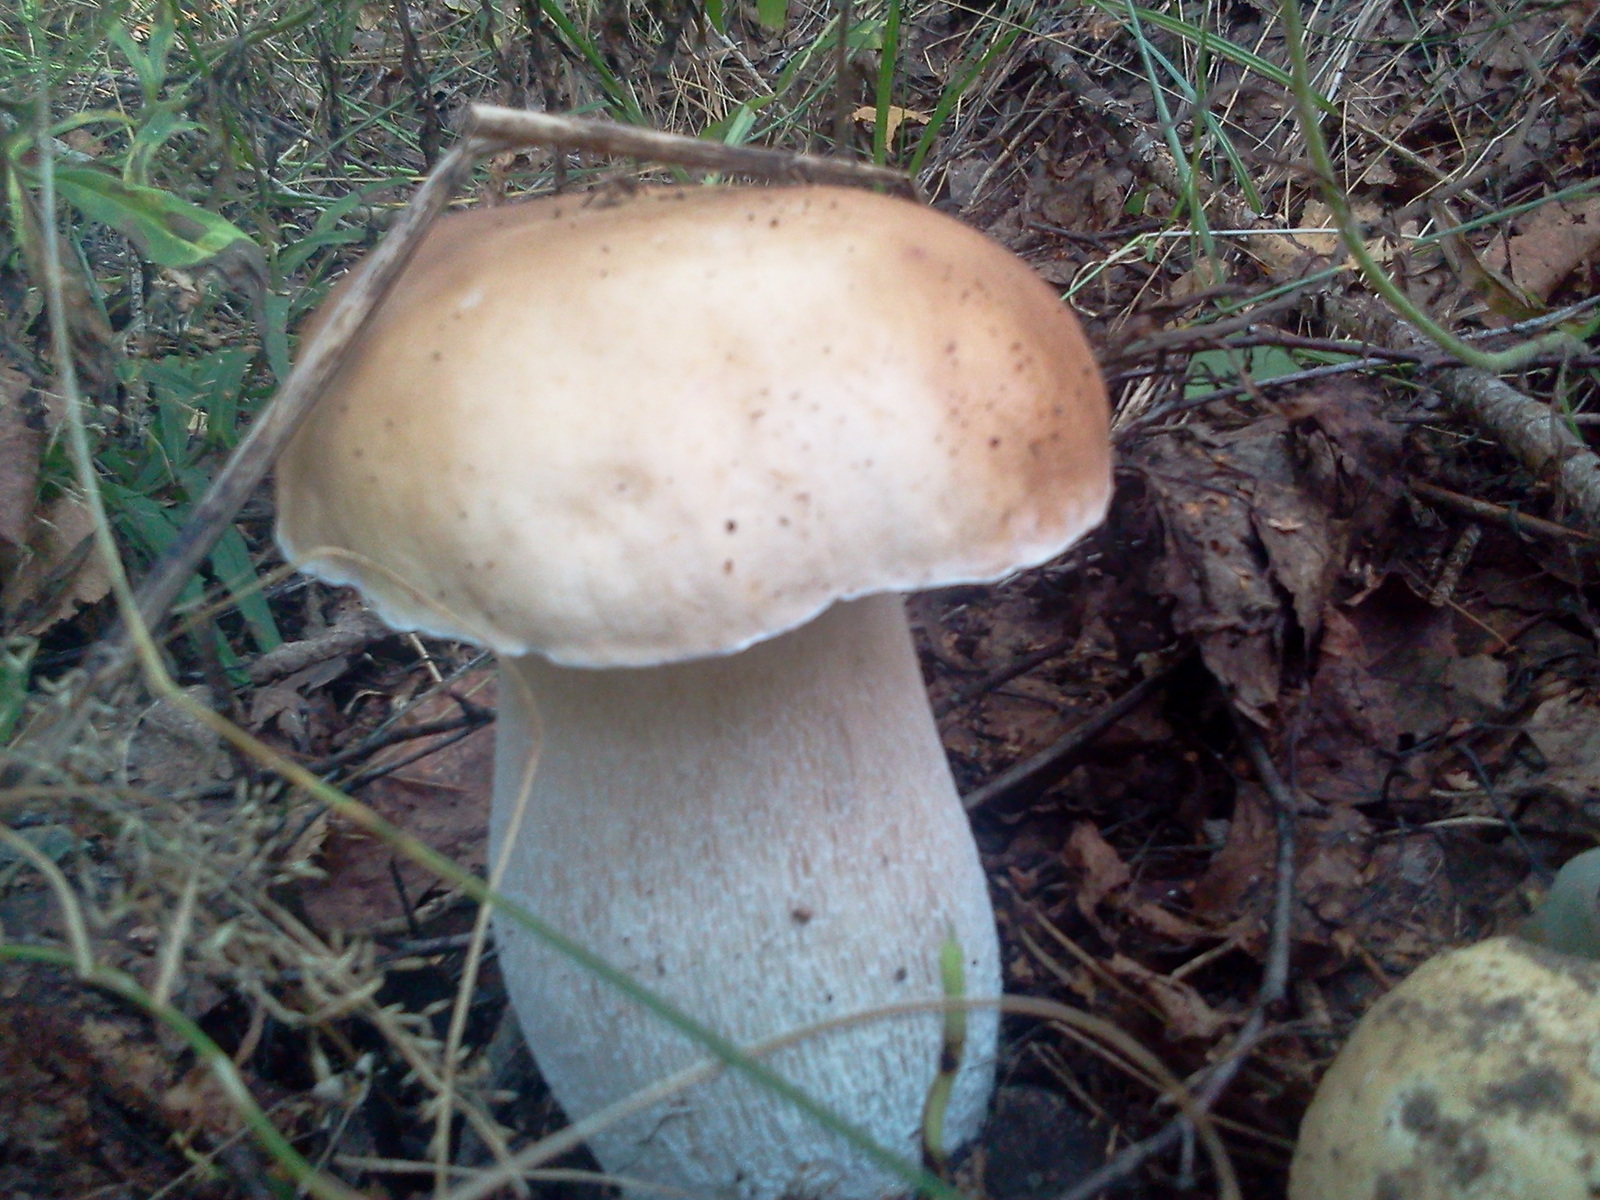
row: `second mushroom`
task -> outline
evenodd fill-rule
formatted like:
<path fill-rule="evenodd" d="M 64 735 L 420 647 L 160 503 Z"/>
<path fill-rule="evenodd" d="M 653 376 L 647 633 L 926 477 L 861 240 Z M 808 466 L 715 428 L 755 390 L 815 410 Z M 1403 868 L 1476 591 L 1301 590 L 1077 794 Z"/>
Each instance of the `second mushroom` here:
<path fill-rule="evenodd" d="M 292 561 L 329 582 L 356 584 L 390 624 L 493 647 L 502 667 L 493 831 L 496 846 L 522 812 L 503 891 L 685 1011 L 741 1044 L 887 1005 L 940 999 L 939 950 L 952 937 L 964 955 L 969 996 L 1000 992 L 999 950 L 984 875 L 931 718 L 899 592 L 997 578 L 1053 557 L 1100 520 L 1110 493 L 1105 391 L 1075 320 L 1019 259 L 959 223 L 910 203 L 850 190 L 703 188 L 548 200 L 448 217 L 428 238 L 279 467 L 280 542 Z M 894 1179 L 753 1083 L 727 1073 L 591 1139 L 605 1169 L 709 1198 L 877 1200 L 899 1191 Z M 495 925 L 505 983 L 540 1069 L 570 1117 L 581 1118 L 701 1058 L 701 1050 L 513 926 Z M 915 1160 L 924 1100 L 939 1063 L 940 1018 L 931 1014 L 840 1025 L 774 1053 L 769 1065 L 894 1151 Z M 976 1011 L 945 1125 L 952 1146 L 977 1133 L 992 1083 L 998 1017 Z"/>

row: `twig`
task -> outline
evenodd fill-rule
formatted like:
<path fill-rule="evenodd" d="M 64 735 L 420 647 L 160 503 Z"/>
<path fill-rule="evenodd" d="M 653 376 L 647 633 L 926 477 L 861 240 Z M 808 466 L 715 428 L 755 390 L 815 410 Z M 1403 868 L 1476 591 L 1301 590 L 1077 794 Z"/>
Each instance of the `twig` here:
<path fill-rule="evenodd" d="M 1432 374 L 1432 382 L 1465 414 L 1490 433 L 1506 449 L 1539 476 L 1549 476 L 1563 497 L 1592 525 L 1600 529 L 1600 458 L 1546 405 L 1532 399 L 1494 375 L 1471 367 L 1450 367 Z M 1426 350 L 1433 345 L 1373 299 L 1359 296 L 1325 296 L 1320 307 L 1325 320 L 1346 331 L 1396 348 Z"/>
<path fill-rule="evenodd" d="M 995 689 L 1059 656 L 1076 644 L 1076 638 L 1067 637 L 1057 639 L 1032 652 L 993 670 L 979 679 L 968 683 L 957 689 L 947 698 L 933 706 L 934 716 L 940 719 L 980 698 Z"/>
<path fill-rule="evenodd" d="M 285 643 L 263 654 L 250 664 L 247 672 L 251 683 L 258 686 L 292 675 L 312 665 L 362 649 L 374 642 L 393 635 L 393 630 L 365 608 L 351 609 L 330 627 L 309 638 Z"/>
<path fill-rule="evenodd" d="M 1237 710 L 1231 710 L 1236 732 L 1242 742 L 1257 776 L 1273 805 L 1277 836 L 1274 901 L 1266 969 L 1257 999 L 1258 1012 L 1283 1000 L 1287 986 L 1294 876 L 1294 818 L 1298 807 L 1293 794 L 1278 772 L 1258 732 Z"/>
<path fill-rule="evenodd" d="M 491 142 L 514 145 L 531 144 L 560 146 L 714 171 L 812 183 L 876 185 L 911 194 L 913 185 L 904 173 L 868 163 L 745 146 L 736 146 L 610 122 L 475 104 L 469 109 L 469 126 L 475 134 Z"/>
<path fill-rule="evenodd" d="M 1142 679 L 1120 697 L 1077 725 L 1046 749 L 1013 766 L 963 797 L 962 803 L 966 810 L 972 811 L 1000 796 L 1017 789 L 1053 768 L 1103 733 L 1137 707 L 1173 670 L 1173 663 Z"/>
<path fill-rule="evenodd" d="M 1461 494 L 1421 480 L 1411 480 L 1408 487 L 1420 498 L 1452 509 L 1464 515 L 1495 521 L 1517 534 L 1528 534 L 1565 542 L 1591 544 L 1600 541 L 1596 536 L 1558 523 L 1523 514 L 1515 509 Z"/>

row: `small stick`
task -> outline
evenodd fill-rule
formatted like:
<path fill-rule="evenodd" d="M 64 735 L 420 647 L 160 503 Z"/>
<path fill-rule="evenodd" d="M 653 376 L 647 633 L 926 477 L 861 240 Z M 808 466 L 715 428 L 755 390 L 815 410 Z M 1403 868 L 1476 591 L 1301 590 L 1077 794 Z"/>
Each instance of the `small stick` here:
<path fill-rule="evenodd" d="M 1565 542 L 1592 543 L 1600 540 L 1591 534 L 1540 518 L 1523 514 L 1510 508 L 1458 493 L 1421 480 L 1410 480 L 1409 487 L 1419 498 L 1454 510 L 1468 516 L 1494 521 L 1509 528 L 1513 533 L 1530 534 Z"/>
<path fill-rule="evenodd" d="M 959 688 L 943 701 L 933 707 L 935 718 L 941 719 L 975 701 L 993 690 L 1063 654 L 1076 644 L 1076 638 L 1060 638 L 1031 653 L 999 667 L 977 680 Z"/>
<path fill-rule="evenodd" d="M 579 149 L 708 170 L 812 183 L 875 184 L 910 194 L 913 190 L 911 182 L 903 172 L 867 163 L 746 146 L 737 146 L 616 123 L 485 105 L 471 105 L 468 125 L 476 135 L 501 147 L 534 144 Z"/>
<path fill-rule="evenodd" d="M 1055 766 L 1103 733 L 1134 709 L 1171 672 L 1169 667 L 1148 676 L 1134 685 L 1120 697 L 1075 726 L 1066 734 L 1044 750 L 1008 769 L 962 798 L 963 807 L 970 812 L 998 797 L 1022 786 Z"/>

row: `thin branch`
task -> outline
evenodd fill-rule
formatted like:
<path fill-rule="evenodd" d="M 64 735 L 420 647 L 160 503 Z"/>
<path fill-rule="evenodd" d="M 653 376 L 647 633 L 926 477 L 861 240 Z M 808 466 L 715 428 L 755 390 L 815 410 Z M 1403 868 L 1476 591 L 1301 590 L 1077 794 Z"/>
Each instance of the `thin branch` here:
<path fill-rule="evenodd" d="M 903 172 L 867 163 L 746 146 L 736 146 L 610 122 L 475 104 L 469 110 L 469 127 L 481 138 L 504 146 L 533 144 L 583 150 L 726 173 L 800 182 L 880 186 L 908 194 L 912 192 L 911 182 Z"/>
<path fill-rule="evenodd" d="M 1600 541 L 1596 536 L 1558 523 L 1520 513 L 1515 509 L 1461 494 L 1418 479 L 1409 481 L 1409 488 L 1421 499 L 1452 509 L 1461 514 L 1497 522 L 1517 534 L 1528 534 L 1571 543 L 1592 544 Z"/>
<path fill-rule="evenodd" d="M 962 798 L 963 807 L 970 812 L 1005 794 L 1014 791 L 1050 771 L 1123 718 L 1148 696 L 1171 673 L 1171 665 L 1139 681 L 1120 697 L 1075 726 L 1066 734 L 1044 750 L 1011 767 Z"/>

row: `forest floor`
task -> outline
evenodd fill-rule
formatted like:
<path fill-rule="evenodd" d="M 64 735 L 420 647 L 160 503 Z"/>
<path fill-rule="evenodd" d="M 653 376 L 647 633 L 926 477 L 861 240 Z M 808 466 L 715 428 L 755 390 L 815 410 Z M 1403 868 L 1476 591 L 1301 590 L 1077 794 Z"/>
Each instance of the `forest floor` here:
<path fill-rule="evenodd" d="M 1282 1196 L 1298 1122 L 1325 1067 L 1360 1014 L 1429 955 L 1517 926 L 1559 865 L 1600 835 L 1600 470 L 1593 307 L 1600 294 L 1600 7 L 1590 0 L 1308 6 L 1301 107 L 1291 86 L 1295 61 L 1274 3 L 859 3 L 840 54 L 839 5 L 802 0 L 773 28 L 742 8 L 440 0 L 305 5 L 266 0 L 198 14 L 143 0 L 117 5 L 43 3 L 0 18 L 0 118 L 9 201 L 0 235 L 0 739 L 0 1193 L 21 1198 L 280 1195 L 289 1161 L 251 1132 L 257 1114 L 317 1170 L 379 1197 L 433 1189 L 436 1094 L 448 1087 L 460 1108 L 446 1156 L 462 1169 L 492 1163 L 563 1123 L 520 1046 L 491 954 L 469 973 L 475 906 L 462 889 L 283 774 L 279 755 L 480 874 L 492 757 L 493 669 L 480 650 L 382 630 L 349 594 L 290 574 L 276 555 L 269 490 L 250 494 L 156 631 L 183 694 L 260 742 L 244 750 L 130 670 L 87 677 L 116 628 L 118 579 L 94 541 L 109 533 L 135 582 L 174 546 L 206 487 L 284 378 L 303 317 L 388 226 L 474 101 L 576 112 L 739 144 L 878 161 L 909 172 L 928 201 L 1008 246 L 1065 296 L 1099 353 L 1115 407 L 1116 493 L 1106 524 L 1058 560 L 999 585 L 920 593 L 909 602 L 933 706 L 992 883 L 1009 993 L 1059 1000 L 1117 1025 L 1196 1089 L 1217 1080 L 1212 1120 L 1248 1196 Z M 1064 1197 L 1092 1170 L 1162 1130 L 1177 1111 L 1150 1077 L 1061 1027 L 1015 1017 L 1005 1023 L 1001 1107 L 957 1183 L 998 1200 Z M 638 179 L 634 162 L 531 147 L 480 163 L 457 204 Z M 1207 1156 L 1168 1152 L 1113 1167 L 1123 1195 L 1217 1195 Z M 1541 338 L 1521 361 L 1463 361 Z M 536 1195 L 597 1195 L 596 1185 L 552 1181 Z M 74 430 L 82 429 L 99 496 L 86 490 Z M 1420 315 L 1467 344 L 1419 334 Z M 1366 248 L 1364 274 L 1339 226 Z M 39 95 L 52 128 L 41 154 Z"/>

